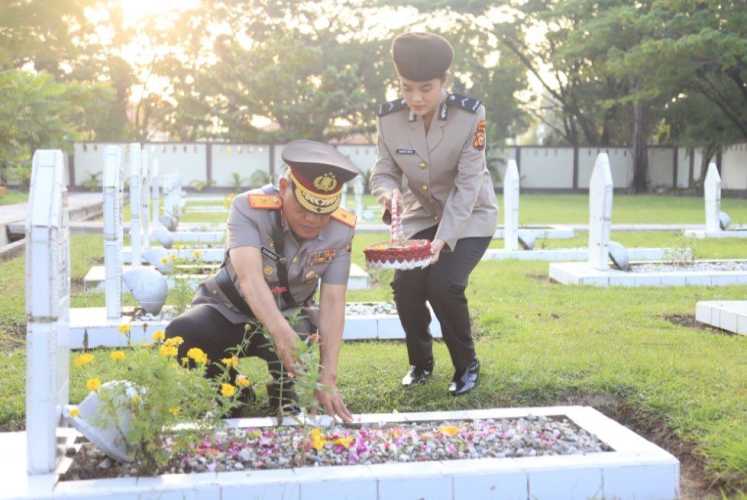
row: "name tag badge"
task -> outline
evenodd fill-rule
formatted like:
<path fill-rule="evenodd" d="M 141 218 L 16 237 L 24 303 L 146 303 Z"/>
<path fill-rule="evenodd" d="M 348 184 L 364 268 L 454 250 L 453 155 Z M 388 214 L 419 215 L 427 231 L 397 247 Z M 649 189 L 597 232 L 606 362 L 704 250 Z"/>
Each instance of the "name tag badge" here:
<path fill-rule="evenodd" d="M 397 154 L 406 155 L 414 155 L 416 154 L 416 150 L 414 149 L 412 149 L 398 148 L 396 151 Z"/>
<path fill-rule="evenodd" d="M 266 247 L 262 247 L 261 250 L 261 254 L 266 257 L 274 261 L 274 262 L 278 262 L 280 259 L 279 255 L 274 252 L 268 248 Z"/>

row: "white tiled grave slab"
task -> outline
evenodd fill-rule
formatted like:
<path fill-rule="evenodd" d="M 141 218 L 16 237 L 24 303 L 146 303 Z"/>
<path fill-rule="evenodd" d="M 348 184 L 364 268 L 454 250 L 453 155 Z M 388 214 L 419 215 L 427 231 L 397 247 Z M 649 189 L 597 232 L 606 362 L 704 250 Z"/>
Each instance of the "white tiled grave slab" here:
<path fill-rule="evenodd" d="M 176 248 L 166 249 L 168 257 L 174 256 L 178 259 L 187 261 L 191 260 L 195 260 L 195 252 L 199 252 L 199 259 L 208 263 L 221 263 L 225 255 L 225 248 L 221 246 L 218 248 L 201 248 L 197 247 L 181 248 Z M 131 247 L 124 247 L 120 254 L 122 258 L 122 263 L 131 263 L 132 255 Z M 147 263 L 143 257 L 142 263 Z"/>
<path fill-rule="evenodd" d="M 700 301 L 696 303 L 696 311 L 695 315 L 696 321 L 737 334 L 747 335 L 747 301 Z"/>
<path fill-rule="evenodd" d="M 122 347 L 127 345 L 128 338 L 119 331 L 120 324 L 130 324 L 130 341 L 134 344 L 152 342 L 151 336 L 156 331 L 165 329 L 171 319 L 154 318 L 145 320 L 131 321 L 132 308 L 125 308 L 121 319 L 111 320 L 107 319 L 106 308 L 102 307 L 91 308 L 70 308 L 69 332 L 70 348 L 79 349 L 85 345 L 89 348 L 100 347 Z M 343 335 L 343 340 L 402 340 L 406 337 L 397 314 L 369 314 L 367 315 L 347 315 Z M 435 338 L 442 338 L 439 322 L 431 311 L 430 333 Z"/>
<path fill-rule="evenodd" d="M 714 231 L 698 230 L 687 230 L 683 232 L 685 236 L 699 239 L 716 238 L 747 238 L 747 230 L 718 230 Z"/>
<path fill-rule="evenodd" d="M 355 416 L 359 422 L 399 422 L 433 420 L 525 417 L 529 415 L 565 416 L 610 446 L 613 451 L 581 455 L 441 461 L 360 466 L 308 467 L 285 470 L 264 470 L 221 473 L 175 474 L 146 478 L 109 479 L 59 482 L 55 474 L 28 477 L 25 471 L 26 440 L 23 432 L 0 434 L 0 447 L 13 459 L 3 471 L 4 494 L 12 498 L 42 500 L 53 498 L 80 499 L 104 498 L 115 499 L 288 499 L 349 499 L 410 500 L 422 498 L 452 500 L 569 498 L 576 499 L 599 498 L 669 500 L 679 497 L 679 463 L 674 456 L 590 407 L 548 407 L 474 410 L 467 411 L 363 415 Z M 269 418 L 230 420 L 228 425 L 243 427 L 272 426 L 276 422 Z"/>
<path fill-rule="evenodd" d="M 494 249 L 488 249 L 481 260 L 508 260 L 545 261 L 555 262 L 576 261 L 586 261 L 589 257 L 588 246 L 583 248 L 516 250 Z M 627 251 L 630 259 L 638 261 L 655 261 L 664 259 L 672 250 L 664 248 L 628 248 Z"/>
<path fill-rule="evenodd" d="M 520 226 L 518 229 L 521 234 L 531 233 L 535 239 L 569 239 L 575 237 L 575 231 L 572 227 L 563 225 L 556 225 L 538 226 L 526 225 L 524 226 Z M 504 231 L 503 226 L 499 226 L 496 230 L 493 236 L 493 239 L 503 239 L 504 235 Z"/>
<path fill-rule="evenodd" d="M 104 266 L 92 266 L 84 278 L 83 282 L 85 291 L 97 290 L 104 291 L 105 279 L 106 274 Z M 370 286 L 368 273 L 357 264 L 352 262 L 348 282 L 348 289 L 353 290 L 366 289 Z M 194 287 L 209 276 L 208 274 L 179 274 L 175 278 L 188 280 Z M 201 268 L 213 268 L 217 272 L 218 264 L 213 265 L 195 265 Z M 168 278 L 169 287 L 174 287 L 174 277 L 170 276 Z M 134 267 L 132 266 L 123 266 L 123 273 Z M 191 250 L 188 256 L 183 257 L 186 259 L 192 258 Z M 188 268 L 189 264 L 179 268 Z"/>
<path fill-rule="evenodd" d="M 587 285 L 603 287 L 616 286 L 638 287 L 643 286 L 658 286 L 662 287 L 685 286 L 724 286 L 742 284 L 747 284 L 747 271 L 688 271 L 636 272 L 626 272 L 613 269 L 599 270 L 594 268 L 587 262 L 563 262 L 561 263 L 551 263 L 549 267 L 549 275 L 550 279 L 562 284 Z M 723 261 L 713 260 L 712 262 L 725 262 Z"/>

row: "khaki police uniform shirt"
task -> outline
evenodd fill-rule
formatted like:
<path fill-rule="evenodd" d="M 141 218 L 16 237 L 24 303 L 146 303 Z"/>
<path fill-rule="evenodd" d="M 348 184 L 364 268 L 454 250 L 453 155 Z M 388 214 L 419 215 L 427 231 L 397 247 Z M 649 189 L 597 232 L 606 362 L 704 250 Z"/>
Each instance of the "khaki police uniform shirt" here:
<path fill-rule="evenodd" d="M 410 238 L 419 231 L 438 225 L 435 239 L 442 239 L 452 251 L 459 239 L 469 237 L 492 237 L 496 229 L 498 212 L 496 198 L 485 155 L 485 109 L 476 99 L 446 93 L 434 116 L 427 134 L 422 120 L 411 112 L 402 99 L 382 105 L 378 122 L 378 158 L 370 179 L 371 192 L 377 197 L 389 193 L 395 188 L 402 190 L 402 224 L 405 237 Z"/>
<path fill-rule="evenodd" d="M 351 260 L 351 244 L 354 233 L 355 216 L 339 208 L 316 239 L 308 240 L 298 240 L 284 219 L 280 217 L 284 242 L 284 247 L 290 292 L 297 303 L 301 304 L 314 295 L 319 279 L 326 284 L 347 284 Z M 236 196 L 231 207 L 228 220 L 227 249 L 247 246 L 270 250 L 262 252 L 262 266 L 265 280 L 275 296 L 280 310 L 288 312 L 289 307 L 278 290 L 277 262 L 271 256 L 276 252 L 271 234 L 280 215 L 278 190 L 271 185 L 263 188 L 246 192 Z M 206 304 L 216 309 L 228 320 L 235 324 L 248 322 L 251 318 L 237 310 L 221 291 L 213 276 L 199 286 L 193 304 Z M 277 208 L 253 208 L 250 204 L 251 195 L 260 195 L 259 200 L 265 202 L 277 200 Z M 238 285 L 238 277 L 228 258 L 226 267 L 237 291 L 245 299 Z"/>

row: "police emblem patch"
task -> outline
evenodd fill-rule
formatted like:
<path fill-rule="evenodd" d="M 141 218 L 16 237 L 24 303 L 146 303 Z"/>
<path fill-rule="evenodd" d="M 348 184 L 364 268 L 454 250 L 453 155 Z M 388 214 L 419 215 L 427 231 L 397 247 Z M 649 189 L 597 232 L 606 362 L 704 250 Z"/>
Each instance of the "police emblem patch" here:
<path fill-rule="evenodd" d="M 328 192 L 332 191 L 336 188 L 338 183 L 336 177 L 330 171 L 324 174 L 315 178 L 313 182 L 315 188 L 321 191 Z"/>
<path fill-rule="evenodd" d="M 473 147 L 478 150 L 484 150 L 486 142 L 486 120 L 480 120 L 475 131 L 473 142 Z"/>

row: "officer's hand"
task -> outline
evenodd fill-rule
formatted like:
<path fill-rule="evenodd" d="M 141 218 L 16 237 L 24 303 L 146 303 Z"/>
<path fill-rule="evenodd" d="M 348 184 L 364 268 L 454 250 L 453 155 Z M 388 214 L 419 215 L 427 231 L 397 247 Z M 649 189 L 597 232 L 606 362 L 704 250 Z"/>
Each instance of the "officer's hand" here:
<path fill-rule="evenodd" d="M 338 417 L 346 423 L 352 423 L 352 415 L 345 405 L 343 401 L 342 397 L 334 383 L 328 384 L 323 384 L 323 387 L 315 390 L 315 397 L 327 414 L 333 418 Z"/>
<path fill-rule="evenodd" d="M 431 242 L 431 253 L 432 255 L 430 263 L 432 265 L 436 263 L 439 259 L 440 253 L 445 245 L 445 240 L 436 239 Z"/>
<path fill-rule="evenodd" d="M 298 347 L 297 349 L 298 336 L 292 329 L 284 329 L 272 334 L 275 350 L 278 357 L 282 364 L 284 369 L 290 378 L 296 377 L 297 372 L 303 368 L 299 365 L 298 355 Z"/>

